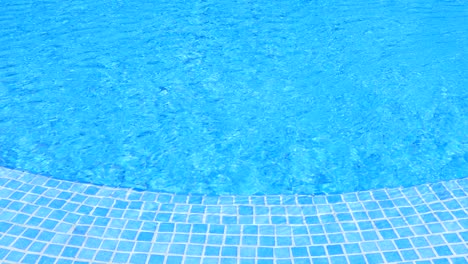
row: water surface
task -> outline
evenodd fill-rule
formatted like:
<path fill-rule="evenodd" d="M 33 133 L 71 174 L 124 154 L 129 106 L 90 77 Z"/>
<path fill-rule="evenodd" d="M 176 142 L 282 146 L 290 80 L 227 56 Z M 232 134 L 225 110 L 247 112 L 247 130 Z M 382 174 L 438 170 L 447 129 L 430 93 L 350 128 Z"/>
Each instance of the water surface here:
<path fill-rule="evenodd" d="M 336 193 L 385 187 L 407 186 L 468 176 L 467 99 L 468 75 L 468 6 L 465 1 L 404 0 L 282 1 L 143 1 L 114 1 L 108 0 L 50 1 L 2 0 L 0 7 L 0 165 L 65 179 L 159 191 L 212 194 L 247 194 Z"/>

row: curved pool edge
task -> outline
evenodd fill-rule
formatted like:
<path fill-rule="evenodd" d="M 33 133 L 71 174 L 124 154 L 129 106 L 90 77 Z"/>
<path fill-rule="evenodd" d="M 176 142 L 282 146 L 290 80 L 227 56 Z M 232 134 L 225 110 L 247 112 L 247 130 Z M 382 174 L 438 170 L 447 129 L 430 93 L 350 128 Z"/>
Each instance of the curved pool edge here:
<path fill-rule="evenodd" d="M 315 195 L 219 196 L 182 195 L 108 187 L 56 179 L 0 167 L 0 263 L 231 263 L 457 263 L 468 263 L 468 178 L 406 188 L 381 189 L 336 195 Z"/>

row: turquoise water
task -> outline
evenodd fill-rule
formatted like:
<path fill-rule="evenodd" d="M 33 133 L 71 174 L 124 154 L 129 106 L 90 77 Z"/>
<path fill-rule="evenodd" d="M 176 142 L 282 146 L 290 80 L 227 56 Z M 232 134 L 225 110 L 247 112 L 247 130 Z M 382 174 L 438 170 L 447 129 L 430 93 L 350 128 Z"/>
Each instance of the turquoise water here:
<path fill-rule="evenodd" d="M 336 193 L 385 187 L 407 186 L 468 176 L 467 98 L 468 90 L 468 5 L 463 1 L 416 0 L 412 1 L 212 1 L 109 1 L 45 1 L 5 0 L 0 3 L 0 165 L 60 178 L 109 185 L 170 192 L 214 194 L 253 194 Z"/>

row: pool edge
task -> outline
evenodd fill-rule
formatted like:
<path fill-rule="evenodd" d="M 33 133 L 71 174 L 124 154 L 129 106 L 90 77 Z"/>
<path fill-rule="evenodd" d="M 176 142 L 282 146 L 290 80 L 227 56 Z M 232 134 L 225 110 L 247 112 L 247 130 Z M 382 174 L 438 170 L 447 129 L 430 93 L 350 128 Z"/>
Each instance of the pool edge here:
<path fill-rule="evenodd" d="M 0 167 L 0 259 L 6 263 L 220 263 L 410 263 L 418 261 L 430 263 L 467 263 L 468 247 L 468 178 L 404 188 L 381 189 L 335 195 L 303 195 L 223 196 L 183 195 L 100 186 L 84 183 L 71 182 Z"/>

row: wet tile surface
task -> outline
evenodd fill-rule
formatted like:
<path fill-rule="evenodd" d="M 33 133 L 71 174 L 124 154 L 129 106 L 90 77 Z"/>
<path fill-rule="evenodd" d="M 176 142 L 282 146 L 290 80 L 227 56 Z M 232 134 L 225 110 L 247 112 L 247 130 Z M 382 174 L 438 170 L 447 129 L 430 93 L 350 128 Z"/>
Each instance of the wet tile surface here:
<path fill-rule="evenodd" d="M 0 168 L 0 263 L 229 263 L 464 263 L 468 263 L 468 178 L 407 188 L 377 190 L 324 196 L 196 196 L 146 192 L 97 186 L 54 179 L 4 168 Z"/>

